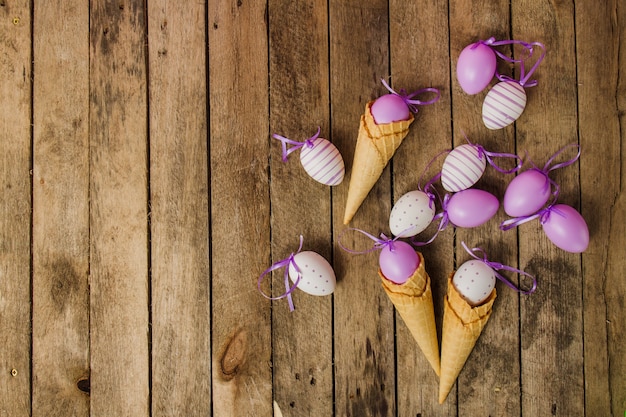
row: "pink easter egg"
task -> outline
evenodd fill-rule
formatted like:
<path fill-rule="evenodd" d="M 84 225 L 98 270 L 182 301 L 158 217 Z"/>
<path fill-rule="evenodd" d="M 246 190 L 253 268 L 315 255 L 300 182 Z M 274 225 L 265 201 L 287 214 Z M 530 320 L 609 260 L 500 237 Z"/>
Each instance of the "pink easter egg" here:
<path fill-rule="evenodd" d="M 526 106 L 527 98 L 524 88 L 517 81 L 503 81 L 493 86 L 483 101 L 482 114 L 482 118 L 485 125 L 488 129 L 495 130 L 503 128 L 511 124 L 519 118 Z"/>
<path fill-rule="evenodd" d="M 379 257 L 379 263 L 381 271 L 385 278 L 397 284 L 402 284 L 407 281 L 409 277 L 411 277 L 418 267 L 420 262 L 419 258 L 412 246 L 407 243 L 400 241 L 396 241 L 391 244 L 384 247 L 381 251 Z"/>
<path fill-rule="evenodd" d="M 408 106 L 402 98 L 395 94 L 387 94 L 378 98 L 371 106 L 371 113 L 376 124 L 384 124 L 399 121 L 409 120 L 410 116 L 410 112 Z"/>
<path fill-rule="evenodd" d="M 583 217 L 573 208 L 567 205 L 561 204 L 557 204 L 551 208 L 549 215 L 542 225 L 544 231 L 547 237 L 558 247 L 568 252 L 579 253 L 585 251 L 589 243 L 589 234 L 588 227 Z"/>
<path fill-rule="evenodd" d="M 486 191 L 478 189 L 467 189 L 454 194 L 450 198 L 447 204 L 446 212 L 451 223 L 458 227 L 462 227 L 467 228 L 476 227 L 483 224 L 493 217 L 498 210 L 499 206 L 498 198 Z"/>
<path fill-rule="evenodd" d="M 530 215 L 535 213 L 543 207 L 549 199 L 551 191 L 551 187 L 547 175 L 536 169 L 530 169 L 520 174 L 511 181 L 507 187 L 504 195 L 503 202 L 504 211 L 510 216 L 517 217 Z"/>
<path fill-rule="evenodd" d="M 494 51 L 488 46 L 482 43 L 474 43 L 464 48 L 459 57 L 457 63 L 457 78 L 460 86 L 466 93 L 471 95 L 476 94 L 485 89 L 495 75 L 496 67 L 496 57 Z"/>

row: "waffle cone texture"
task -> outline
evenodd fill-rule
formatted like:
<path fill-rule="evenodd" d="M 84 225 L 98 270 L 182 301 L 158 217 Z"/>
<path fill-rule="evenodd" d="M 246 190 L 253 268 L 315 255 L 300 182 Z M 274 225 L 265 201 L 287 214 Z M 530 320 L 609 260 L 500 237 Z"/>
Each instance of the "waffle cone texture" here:
<path fill-rule="evenodd" d="M 394 305 L 399 314 L 436 374 L 440 376 L 440 357 L 434 312 L 430 278 L 425 269 L 423 255 L 417 251 L 420 262 L 418 268 L 410 278 L 403 284 L 396 284 L 385 278 L 379 268 L 379 274 L 384 290 Z"/>
<path fill-rule="evenodd" d="M 414 120 L 412 113 L 408 120 L 377 125 L 371 113 L 372 100 L 366 104 L 365 113 L 361 115 L 359 129 L 352 167 L 344 218 L 344 225 L 349 223 L 379 178 L 388 162 L 392 157 L 408 133 L 409 127 Z"/>
<path fill-rule="evenodd" d="M 454 286 L 451 281 L 454 274 L 453 272 L 448 279 L 447 293 L 444 299 L 444 312 L 442 330 L 441 355 L 441 369 L 439 391 L 439 403 L 443 404 L 475 345 L 492 312 L 492 307 L 496 297 L 495 287 L 483 304 L 473 307 L 463 299 Z"/>

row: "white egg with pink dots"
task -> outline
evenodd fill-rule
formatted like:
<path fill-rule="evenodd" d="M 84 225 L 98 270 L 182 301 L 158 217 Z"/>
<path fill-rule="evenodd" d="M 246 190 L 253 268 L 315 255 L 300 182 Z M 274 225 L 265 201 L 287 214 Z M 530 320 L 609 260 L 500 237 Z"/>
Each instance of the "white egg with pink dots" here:
<path fill-rule="evenodd" d="M 336 277 L 333 269 L 326 259 L 317 253 L 312 251 L 305 251 L 295 254 L 293 261 L 289 265 L 289 277 L 293 283 L 298 282 L 297 287 L 301 290 L 311 295 L 320 296 L 329 295 L 334 292 L 336 285 Z M 300 273 L 300 280 L 298 280 L 298 269 Z M 294 263 L 297 265 L 297 271 Z"/>
<path fill-rule="evenodd" d="M 452 283 L 463 299 L 473 306 L 479 305 L 486 300 L 494 289 L 496 279 L 495 272 L 491 267 L 481 260 L 471 260 L 462 264 L 455 273 L 452 279 Z"/>
<path fill-rule="evenodd" d="M 435 212 L 435 205 L 427 194 L 420 190 L 414 190 L 405 194 L 399 199 L 391 210 L 389 222 L 390 229 L 393 235 L 399 237 L 411 237 L 417 235 L 428 227 L 434 218 Z"/>

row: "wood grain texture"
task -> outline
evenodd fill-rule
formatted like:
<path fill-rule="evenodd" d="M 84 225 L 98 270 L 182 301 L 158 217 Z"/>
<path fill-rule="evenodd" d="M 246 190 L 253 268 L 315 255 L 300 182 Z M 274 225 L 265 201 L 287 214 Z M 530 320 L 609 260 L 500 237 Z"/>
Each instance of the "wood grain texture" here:
<path fill-rule="evenodd" d="M 60 415 L 85 416 L 89 414 L 89 397 L 76 386 L 78 379 L 89 377 L 89 137 L 89 42 L 83 35 L 88 31 L 89 13 L 87 5 L 80 2 L 65 2 L 62 7 L 48 2 L 36 2 L 34 10 L 34 66 L 33 109 L 34 133 L 33 172 L 33 380 L 37 382 L 33 388 L 33 415 L 40 416 Z M 67 25 L 63 22 L 68 14 L 74 16 L 75 24 Z"/>
<path fill-rule="evenodd" d="M 28 3 L 13 4 L 0 6 L 0 71 L 3 75 L 0 79 L 0 108 L 0 193 L 0 347 L 0 416 L 22 417 L 31 416 L 31 309 L 32 305 L 30 280 L 31 248 L 31 177 L 30 173 L 31 155 L 31 95 L 32 91 L 31 76 L 31 9 Z"/>
<path fill-rule="evenodd" d="M 524 415 L 548 415 L 567 416 L 584 414 L 582 315 L 582 276 L 580 255 L 567 253 L 553 245 L 542 231 L 538 221 L 519 228 L 520 262 L 521 268 L 538 278 L 538 289 L 532 296 L 521 299 L 522 408 Z M 528 101 L 525 111 L 516 124 L 518 149 L 526 151 L 533 162 L 542 166 L 550 156 L 566 145 L 577 142 L 577 127 L 576 84 L 573 4 L 562 2 L 539 4 L 532 2 L 520 2 L 512 6 L 512 37 L 540 41 L 547 46 L 546 57 L 535 74 L 539 86 L 527 89 Z M 560 187 L 559 202 L 580 209 L 580 186 L 577 164 L 552 172 L 551 177 Z M 562 157 L 572 158 L 572 152 Z"/>
<path fill-rule="evenodd" d="M 341 279 L 335 294 L 334 317 L 338 327 L 335 333 L 335 414 L 347 416 L 390 416 L 395 414 L 394 321 L 393 307 L 383 290 L 377 272 L 378 268 L 377 253 L 358 255 L 346 253 L 335 243 L 335 271 Z M 338 237 L 347 229 L 342 223 L 350 176 L 359 123 L 359 119 L 365 108 L 366 103 L 383 93 L 380 78 L 389 76 L 388 21 L 388 6 L 386 1 L 368 2 L 366 7 L 359 1 L 331 1 L 329 5 L 330 29 L 330 59 L 332 139 L 344 157 L 347 173 L 344 183 L 333 191 L 333 221 L 334 235 Z M 377 235 L 387 229 L 388 216 L 391 208 L 390 171 L 387 166 L 349 225 Z M 372 246 L 373 242 L 354 233 L 346 233 L 341 242 L 348 247 L 364 249 Z"/>
<path fill-rule="evenodd" d="M 95 1 L 91 3 L 90 61 L 90 153 L 91 173 L 90 177 L 91 227 L 90 325 L 91 331 L 91 416 L 127 415 L 148 416 L 150 412 L 149 386 L 149 327 L 148 260 L 147 91 L 145 44 L 146 35 L 144 1 L 114 2 Z"/>
<path fill-rule="evenodd" d="M 150 184 L 152 339 L 152 416 L 207 415 L 211 414 L 210 308 L 208 176 L 206 58 L 205 30 L 206 10 L 203 3 L 191 3 L 184 7 L 174 7 L 167 1 L 150 2 L 148 10 L 150 128 Z"/>
<path fill-rule="evenodd" d="M 498 292 L 491 318 L 484 329 L 457 380 L 457 402 L 460 415 L 516 415 L 520 413 L 520 374 L 519 363 L 518 294 L 499 282 L 496 286 Z M 454 142 L 455 147 L 471 142 L 483 146 L 487 151 L 516 154 L 514 126 L 499 130 L 488 130 L 482 120 L 482 106 L 486 95 L 497 80 L 493 80 L 485 90 L 474 95 L 468 95 L 460 88 L 457 78 L 457 60 L 463 48 L 475 42 L 493 37 L 499 40 L 509 39 L 510 16 L 509 3 L 502 1 L 485 1 L 473 4 L 457 2 L 451 5 L 450 27 L 456 29 L 450 32 L 450 53 L 453 64 L 451 68 L 453 83 L 452 95 L 453 111 L 452 115 Z M 493 218 L 481 226 L 469 229 L 456 228 L 456 268 L 472 258 L 462 246 L 463 242 L 470 248 L 478 247 L 483 249 L 491 261 L 517 267 L 517 237 L 515 231 L 501 232 L 498 225 L 506 216 L 501 208 Z M 483 175 L 473 188 L 485 190 L 493 194 L 501 201 L 508 183 L 514 176 L 498 172 L 488 164 Z M 516 162 L 496 158 L 496 163 L 508 168 L 514 167 Z M 500 65 L 499 71 L 505 74 L 514 75 L 506 65 Z M 498 47 L 502 53 L 511 56 L 511 48 Z M 504 276 L 516 282 L 517 276 L 503 272 Z M 490 13 L 483 13 L 487 8 Z"/>
<path fill-rule="evenodd" d="M 450 59 L 448 53 L 438 53 L 448 49 L 448 31 L 446 23 L 448 19 L 448 2 L 410 3 L 399 1 L 390 1 L 389 6 L 390 13 L 391 81 L 395 90 L 404 89 L 410 92 L 429 87 L 438 88 L 442 97 L 434 104 L 421 107 L 406 139 L 392 161 L 393 196 L 394 202 L 407 192 L 423 187 L 439 170 L 442 159 L 438 160 L 429 167 L 431 160 L 442 151 L 450 148 L 451 134 Z M 397 406 L 398 416 L 449 416 L 456 415 L 456 408 L 449 402 L 444 405 L 437 404 L 439 380 L 400 317 L 396 313 L 396 332 Z M 439 235 L 435 242 L 419 249 L 424 256 L 426 269 L 430 277 L 437 323 L 437 329 L 441 329 L 442 305 L 448 275 L 453 268 L 452 229 Z M 427 241 L 437 228 L 433 225 L 419 235 L 420 240 Z M 432 93 L 419 97 L 425 101 L 432 98 Z"/>
<path fill-rule="evenodd" d="M 327 8 L 327 1 L 295 1 L 269 1 L 270 117 L 270 131 L 302 142 L 314 134 L 319 125 L 322 138 L 329 138 L 329 94 Z M 274 301 L 272 312 L 272 334 L 274 399 L 287 415 L 318 416 L 333 415 L 333 339 L 332 296 L 318 297 L 297 290 L 292 294 L 296 310 L 290 313 L 286 299 Z M 286 163 L 281 160 L 281 142 L 272 138 L 270 146 L 272 233 L 272 262 L 282 260 L 298 249 L 298 235 L 304 236 L 303 251 L 315 251 L 332 262 L 331 207 L 331 188 L 312 179 L 304 170 L 299 157 L 300 151 L 293 152 Z M 271 287 L 274 298 L 286 292 L 283 282 L 284 270 L 275 271 Z"/>
<path fill-rule="evenodd" d="M 212 325 L 212 356 L 213 416 L 268 416 L 272 415 L 271 320 L 270 303 L 258 293 L 256 286 L 258 276 L 270 265 L 270 212 L 268 174 L 269 137 L 267 29 L 264 3 L 241 1 L 235 3 L 213 2 L 208 4 L 209 43 L 210 121 L 211 213 Z"/>

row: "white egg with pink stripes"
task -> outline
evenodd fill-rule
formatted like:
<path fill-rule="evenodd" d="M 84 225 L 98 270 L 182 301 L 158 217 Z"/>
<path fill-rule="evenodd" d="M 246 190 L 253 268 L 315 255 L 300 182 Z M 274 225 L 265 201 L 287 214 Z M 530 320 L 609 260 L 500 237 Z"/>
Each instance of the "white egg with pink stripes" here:
<path fill-rule="evenodd" d="M 306 172 L 315 180 L 325 185 L 334 186 L 340 184 L 343 180 L 345 173 L 345 167 L 343 159 L 338 149 L 329 141 L 323 138 L 317 137 L 301 148 L 300 157 L 301 162 Z"/>
<path fill-rule="evenodd" d="M 453 149 L 446 157 L 443 164 L 441 174 L 441 180 L 443 188 L 449 192 L 458 192 L 469 188 L 477 182 L 483 174 L 486 168 L 486 156 L 477 146 L 470 144 L 464 144 Z"/>
<path fill-rule="evenodd" d="M 486 127 L 493 130 L 501 129 L 511 124 L 517 120 L 525 109 L 527 97 L 523 86 L 518 81 L 507 80 L 494 85 L 484 99 L 482 110 L 482 118 Z"/>

